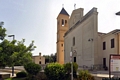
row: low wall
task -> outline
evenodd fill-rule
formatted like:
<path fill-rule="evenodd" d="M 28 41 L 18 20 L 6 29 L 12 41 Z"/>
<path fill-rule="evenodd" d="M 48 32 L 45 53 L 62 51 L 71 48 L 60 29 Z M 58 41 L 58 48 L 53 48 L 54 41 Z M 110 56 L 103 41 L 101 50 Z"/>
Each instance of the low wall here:
<path fill-rule="evenodd" d="M 4 74 L 0 73 L 0 79 L 3 79 L 10 78 L 10 74 L 6 74 L 8 73 Z"/>

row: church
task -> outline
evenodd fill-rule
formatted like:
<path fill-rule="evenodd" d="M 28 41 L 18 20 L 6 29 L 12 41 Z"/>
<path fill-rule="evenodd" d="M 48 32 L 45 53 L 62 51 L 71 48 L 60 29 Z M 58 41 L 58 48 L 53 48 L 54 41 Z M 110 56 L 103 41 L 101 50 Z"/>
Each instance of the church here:
<path fill-rule="evenodd" d="M 62 64 L 70 62 L 70 52 L 72 52 L 72 61 L 77 63 L 79 67 L 86 66 L 90 68 L 94 66 L 100 66 L 104 68 L 109 68 L 109 55 L 112 54 L 120 54 L 120 30 L 118 29 L 111 31 L 108 33 L 104 33 L 98 32 L 98 13 L 97 8 L 93 7 L 89 12 L 84 15 L 84 9 L 82 8 L 77 9 L 73 10 L 72 14 L 70 16 L 67 12 L 63 7 L 57 18 L 57 63 L 58 61 L 61 65 Z"/>

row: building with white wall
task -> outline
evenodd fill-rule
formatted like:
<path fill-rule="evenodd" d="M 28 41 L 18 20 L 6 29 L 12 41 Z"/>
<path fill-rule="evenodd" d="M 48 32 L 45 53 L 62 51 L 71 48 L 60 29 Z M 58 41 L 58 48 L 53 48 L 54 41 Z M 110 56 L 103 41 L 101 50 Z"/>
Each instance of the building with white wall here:
<path fill-rule="evenodd" d="M 98 59 L 98 54 L 99 56 L 98 49 L 98 37 L 97 39 L 98 35 L 97 28 L 98 28 L 97 21 L 98 16 L 97 18 L 98 13 L 96 8 L 91 9 L 86 15 L 83 15 L 83 8 L 78 8 L 80 9 L 77 9 L 73 11 L 69 21 L 70 25 L 69 23 L 69 29 L 65 34 L 64 41 L 65 39 L 65 56 L 64 54 L 65 63 L 70 62 L 70 56 L 69 58 L 70 52 L 71 50 L 77 53 L 74 53 L 73 58 L 74 62 L 76 62 L 81 66 L 85 65 L 90 66 L 94 64 L 100 63 L 100 60 L 95 60 Z"/>
<path fill-rule="evenodd" d="M 109 67 L 109 55 L 112 54 L 119 54 L 120 52 L 120 30 L 117 29 L 112 31 L 108 33 L 102 33 L 98 32 L 98 15 L 97 8 L 92 8 L 87 14 L 83 15 L 84 11 L 84 8 L 74 9 L 70 17 L 69 22 L 69 28 L 67 32 L 65 33 L 64 38 L 64 61 L 65 63 L 70 62 L 70 53 L 72 50 L 73 54 L 73 62 L 75 62 L 80 66 L 85 66 L 92 67 L 94 65 L 102 65 L 103 68 L 108 67 Z"/>

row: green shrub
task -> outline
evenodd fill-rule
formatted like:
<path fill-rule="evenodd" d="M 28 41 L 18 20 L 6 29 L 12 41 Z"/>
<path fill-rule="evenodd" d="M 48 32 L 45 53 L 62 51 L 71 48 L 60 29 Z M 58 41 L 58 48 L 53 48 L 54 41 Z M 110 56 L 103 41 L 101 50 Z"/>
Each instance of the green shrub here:
<path fill-rule="evenodd" d="M 44 72 L 40 72 L 36 75 L 36 79 L 39 80 L 48 80 L 47 77 Z"/>
<path fill-rule="evenodd" d="M 51 63 L 47 65 L 44 70 L 46 75 L 48 79 L 49 80 L 64 80 L 65 72 L 63 65 L 61 65 L 58 63 Z"/>
<path fill-rule="evenodd" d="M 41 71 L 41 66 L 37 64 L 33 63 L 29 63 L 24 66 L 25 70 L 29 73 L 27 74 L 36 75 L 37 75 L 38 72 Z"/>
<path fill-rule="evenodd" d="M 70 78 L 71 68 L 71 63 L 68 63 L 64 64 L 65 74 L 66 72 L 66 78 Z M 73 77 L 76 78 L 77 78 L 77 73 L 78 67 L 77 63 L 73 63 Z"/>
<path fill-rule="evenodd" d="M 28 64 L 24 65 L 24 67 L 28 74 L 28 80 L 37 80 L 36 77 L 36 76 L 41 70 L 41 66 L 38 64 L 36 64 L 32 62 L 30 63 L 26 63 Z"/>
<path fill-rule="evenodd" d="M 78 77 L 79 75 L 79 80 L 95 80 L 93 76 L 86 70 L 80 70 L 79 73 Z"/>
<path fill-rule="evenodd" d="M 27 77 L 27 73 L 23 71 L 19 72 L 16 74 L 17 79 L 18 78 L 20 78 Z"/>

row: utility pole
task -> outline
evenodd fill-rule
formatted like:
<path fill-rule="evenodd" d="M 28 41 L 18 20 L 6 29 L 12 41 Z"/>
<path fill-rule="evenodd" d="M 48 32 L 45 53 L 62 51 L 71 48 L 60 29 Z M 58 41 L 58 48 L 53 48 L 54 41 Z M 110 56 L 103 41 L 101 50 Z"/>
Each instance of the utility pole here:
<path fill-rule="evenodd" d="M 71 46 L 70 58 L 71 62 L 71 80 L 73 80 L 73 51 Z"/>

